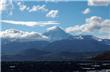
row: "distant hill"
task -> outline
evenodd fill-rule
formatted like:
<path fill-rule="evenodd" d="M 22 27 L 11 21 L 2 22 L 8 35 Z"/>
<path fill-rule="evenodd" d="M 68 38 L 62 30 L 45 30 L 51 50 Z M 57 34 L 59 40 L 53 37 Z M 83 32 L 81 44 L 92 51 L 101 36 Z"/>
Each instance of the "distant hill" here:
<path fill-rule="evenodd" d="M 44 51 L 33 48 L 29 49 L 26 49 L 17 54 L 13 55 L 2 55 L 1 57 L 3 61 L 34 61 L 39 59 L 39 57 L 43 57 L 41 56 L 48 54 L 49 52 Z"/>
<path fill-rule="evenodd" d="M 85 39 L 76 39 L 68 40 L 70 39 L 55 41 L 53 42 L 48 44 L 45 48 L 45 50 L 51 51 L 54 52 L 59 52 L 66 51 L 69 52 L 67 51 L 72 52 L 94 52 L 101 51 L 101 52 L 105 51 L 110 50 L 110 46 L 102 43 L 98 41 L 93 39 L 87 39 L 89 38 Z"/>
<path fill-rule="evenodd" d="M 2 49 L 1 53 L 2 51 L 2 55 L 13 55 L 18 53 L 26 49 L 30 49 L 33 48 L 37 49 L 41 49 L 50 43 L 47 41 L 27 41 L 21 42 L 17 41 L 4 43 L 7 41 L 2 41 L 1 47 L 2 47 L 1 51 Z"/>

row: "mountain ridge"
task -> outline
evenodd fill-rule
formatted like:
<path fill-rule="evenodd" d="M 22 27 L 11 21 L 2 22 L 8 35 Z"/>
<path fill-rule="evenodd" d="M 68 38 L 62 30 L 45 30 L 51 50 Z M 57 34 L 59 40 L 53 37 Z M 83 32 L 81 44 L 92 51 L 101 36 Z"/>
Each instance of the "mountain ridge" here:
<path fill-rule="evenodd" d="M 2 53 L 2 57 L 3 59 L 1 60 L 11 59 L 9 60 L 14 60 L 19 59 L 16 57 L 22 58 L 18 60 L 22 60 L 24 55 L 25 55 L 25 57 L 29 59 L 30 60 L 32 60 L 28 58 L 31 58 L 35 60 L 35 59 L 37 60 L 41 59 L 41 60 L 46 58 L 47 60 L 52 59 L 58 59 L 58 60 L 63 58 L 63 59 L 67 58 L 71 59 L 71 58 L 74 59 L 76 58 L 77 60 L 77 55 L 79 59 L 80 57 L 80 53 L 84 53 L 83 54 L 81 58 L 86 56 L 90 57 L 99 53 L 102 52 L 109 50 L 110 50 L 110 40 L 106 39 L 108 40 L 101 39 L 91 35 L 82 35 L 74 36 L 68 33 L 67 33 L 62 29 L 58 27 L 53 27 L 49 29 L 48 30 L 46 33 L 42 34 L 39 35 L 42 37 L 42 35 L 48 37 L 48 39 L 44 40 L 43 39 L 39 40 L 37 39 L 33 40 L 29 40 L 23 41 L 19 40 L 19 38 L 15 40 L 11 41 L 6 36 L 6 40 L 5 38 L 1 38 L 2 42 L 1 47 L 2 47 L 1 51 Z M 20 33 L 17 31 L 13 31 L 15 32 L 11 32 L 14 33 L 16 36 L 16 33 Z M 39 56 L 37 55 L 33 55 L 35 54 L 39 54 L 40 58 L 36 56 Z M 88 54 L 87 56 L 88 52 L 90 52 L 89 56 Z M 68 57 L 66 56 L 70 55 L 70 58 Z M 28 56 L 30 57 L 26 57 L 26 55 Z M 31 34 L 29 33 L 28 33 L 29 35 Z M 35 37 L 34 35 L 33 38 Z M 48 53 L 45 52 L 50 52 Z M 76 56 L 73 55 L 75 54 Z"/>

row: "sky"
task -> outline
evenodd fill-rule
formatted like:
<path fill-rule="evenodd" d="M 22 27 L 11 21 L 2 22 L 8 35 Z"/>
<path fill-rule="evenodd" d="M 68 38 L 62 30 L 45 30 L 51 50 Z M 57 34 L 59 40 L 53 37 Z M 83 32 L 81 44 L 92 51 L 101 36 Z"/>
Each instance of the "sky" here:
<path fill-rule="evenodd" d="M 1 6 L 0 10 L 1 16 L 1 26 L 2 26 L 1 30 L 14 29 L 30 32 L 34 31 L 37 32 L 42 33 L 46 31 L 49 27 L 58 26 L 62 28 L 67 32 L 74 34 L 94 34 L 98 36 L 109 38 L 110 38 L 110 11 L 110 1 L 108 0 L 35 0 L 31 1 L 27 0 L 1 0 L 0 4 Z"/>

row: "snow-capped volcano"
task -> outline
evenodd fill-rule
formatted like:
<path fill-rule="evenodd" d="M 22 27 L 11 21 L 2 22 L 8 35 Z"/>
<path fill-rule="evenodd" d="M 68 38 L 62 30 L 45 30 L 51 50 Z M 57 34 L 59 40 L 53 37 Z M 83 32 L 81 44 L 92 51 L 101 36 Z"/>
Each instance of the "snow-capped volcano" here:
<path fill-rule="evenodd" d="M 53 41 L 65 39 L 71 39 L 73 36 L 65 32 L 62 28 L 55 26 L 49 28 L 46 30 L 48 31 L 43 34 L 49 38 L 49 41 Z"/>
<path fill-rule="evenodd" d="M 8 39 L 12 41 L 27 41 L 40 40 L 47 40 L 49 38 L 39 33 L 35 32 L 27 32 L 14 29 L 7 29 L 9 30 L 1 31 L 0 33 L 0 37 L 4 39 Z"/>

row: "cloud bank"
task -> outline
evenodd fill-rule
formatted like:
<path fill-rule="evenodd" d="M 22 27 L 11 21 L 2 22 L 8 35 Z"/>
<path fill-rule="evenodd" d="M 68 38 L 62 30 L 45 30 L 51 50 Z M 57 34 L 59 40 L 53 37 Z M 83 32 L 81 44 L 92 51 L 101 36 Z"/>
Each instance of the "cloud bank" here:
<path fill-rule="evenodd" d="M 92 17 L 86 19 L 86 20 L 85 24 L 72 26 L 65 29 L 67 31 L 65 32 L 76 33 L 80 34 L 87 33 L 92 33 L 90 34 L 94 33 L 96 35 L 97 34 L 97 36 L 101 36 L 99 37 L 110 39 L 110 19 L 103 19 L 100 17 L 96 16 L 92 16 Z M 95 33 L 96 31 L 97 33 Z"/>
<path fill-rule="evenodd" d="M 108 6 L 110 4 L 110 0 L 88 0 L 88 5 L 91 6 Z"/>
<path fill-rule="evenodd" d="M 52 25 L 61 24 L 59 22 L 55 21 L 40 21 L 36 22 L 30 21 L 20 21 L 8 20 L 1 20 L 1 23 L 6 23 L 16 25 L 20 25 L 32 27 L 37 26 L 43 26 Z"/>
<path fill-rule="evenodd" d="M 0 37 L 3 38 L 7 38 L 12 40 L 13 41 L 17 39 L 20 40 L 27 41 L 28 39 L 28 41 L 32 40 L 30 41 L 35 40 L 47 40 L 49 38 L 39 33 L 35 32 L 27 32 L 14 29 L 8 29 L 4 31 L 1 31 L 0 33 Z"/>

